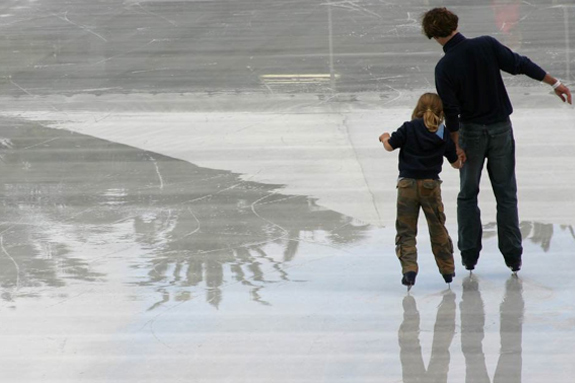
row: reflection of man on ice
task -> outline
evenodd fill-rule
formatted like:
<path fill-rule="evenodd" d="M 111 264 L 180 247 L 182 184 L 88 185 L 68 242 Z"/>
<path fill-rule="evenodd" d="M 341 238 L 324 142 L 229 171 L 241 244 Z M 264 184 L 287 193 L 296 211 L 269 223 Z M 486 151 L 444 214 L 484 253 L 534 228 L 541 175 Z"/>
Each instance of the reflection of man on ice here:
<path fill-rule="evenodd" d="M 524 312 L 524 302 L 521 282 L 516 276 L 511 276 L 506 283 L 505 295 L 500 306 L 500 350 L 498 363 L 494 373 L 493 382 L 516 383 L 521 382 L 522 370 L 522 335 Z M 462 351 L 464 355 L 466 366 L 466 382 L 486 383 L 490 382 L 483 349 L 483 344 L 485 320 L 485 306 L 479 290 L 478 281 L 472 277 L 467 277 L 463 283 L 463 289 L 462 300 L 460 304 L 461 316 L 461 333 Z"/>

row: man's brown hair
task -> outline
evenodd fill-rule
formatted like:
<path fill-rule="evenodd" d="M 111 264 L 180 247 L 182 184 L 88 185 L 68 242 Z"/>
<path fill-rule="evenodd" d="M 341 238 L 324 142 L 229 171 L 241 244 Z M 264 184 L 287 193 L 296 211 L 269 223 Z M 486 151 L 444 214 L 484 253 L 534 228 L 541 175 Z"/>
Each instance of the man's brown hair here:
<path fill-rule="evenodd" d="M 422 24 L 423 32 L 429 39 L 434 38 L 447 37 L 458 28 L 458 16 L 445 8 L 434 8 L 422 15 Z"/>

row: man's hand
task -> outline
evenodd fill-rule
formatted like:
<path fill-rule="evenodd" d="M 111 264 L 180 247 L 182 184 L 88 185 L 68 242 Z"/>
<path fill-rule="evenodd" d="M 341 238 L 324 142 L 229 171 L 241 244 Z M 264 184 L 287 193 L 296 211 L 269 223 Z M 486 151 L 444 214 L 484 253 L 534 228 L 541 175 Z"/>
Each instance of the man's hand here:
<path fill-rule="evenodd" d="M 567 102 L 572 105 L 572 98 L 571 93 L 568 87 L 563 84 L 556 78 L 547 73 L 542 81 L 547 84 L 553 87 L 558 86 L 553 90 L 557 95 L 563 102 Z"/>
<path fill-rule="evenodd" d="M 457 155 L 459 158 L 460 163 L 461 161 L 461 165 L 462 167 L 464 162 L 465 163 L 467 158 L 466 157 L 465 151 L 458 146 L 460 145 L 457 145 L 456 150 Z"/>
<path fill-rule="evenodd" d="M 572 105 L 572 96 L 570 90 L 563 84 L 559 85 L 554 91 L 562 100 L 563 102 L 567 102 Z"/>

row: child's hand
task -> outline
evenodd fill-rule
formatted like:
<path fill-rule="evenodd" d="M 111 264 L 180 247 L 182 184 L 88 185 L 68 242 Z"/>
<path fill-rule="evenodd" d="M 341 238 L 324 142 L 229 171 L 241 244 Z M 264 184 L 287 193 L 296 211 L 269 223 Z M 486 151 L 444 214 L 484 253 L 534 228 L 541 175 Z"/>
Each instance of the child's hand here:
<path fill-rule="evenodd" d="M 384 133 L 379 136 L 379 141 L 383 143 L 390 138 L 390 134 L 387 132 Z"/>
<path fill-rule="evenodd" d="M 379 140 L 383 145 L 385 150 L 389 151 L 390 152 L 394 150 L 394 148 L 389 144 L 390 134 L 387 132 L 386 132 L 381 135 L 380 134 Z"/>
<path fill-rule="evenodd" d="M 458 158 L 456 162 L 451 163 L 451 166 L 455 169 L 461 169 L 463 165 L 463 164 L 460 158 Z"/>

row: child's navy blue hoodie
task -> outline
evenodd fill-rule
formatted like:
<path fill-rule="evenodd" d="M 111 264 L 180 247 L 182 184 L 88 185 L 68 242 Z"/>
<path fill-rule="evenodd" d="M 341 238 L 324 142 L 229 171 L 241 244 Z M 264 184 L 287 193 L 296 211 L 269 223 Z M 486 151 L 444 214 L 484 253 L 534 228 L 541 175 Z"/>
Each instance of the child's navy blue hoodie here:
<path fill-rule="evenodd" d="M 399 178 L 426 179 L 439 179 L 439 174 L 442 170 L 443 158 L 445 156 L 451 164 L 458 160 L 455 145 L 451 139 L 448 131 L 442 124 L 436 133 L 430 132 L 426 127 L 422 119 L 414 119 L 414 120 L 406 122 L 397 130 L 393 132 L 388 142 L 394 149 L 400 148 L 399 159 Z"/>

